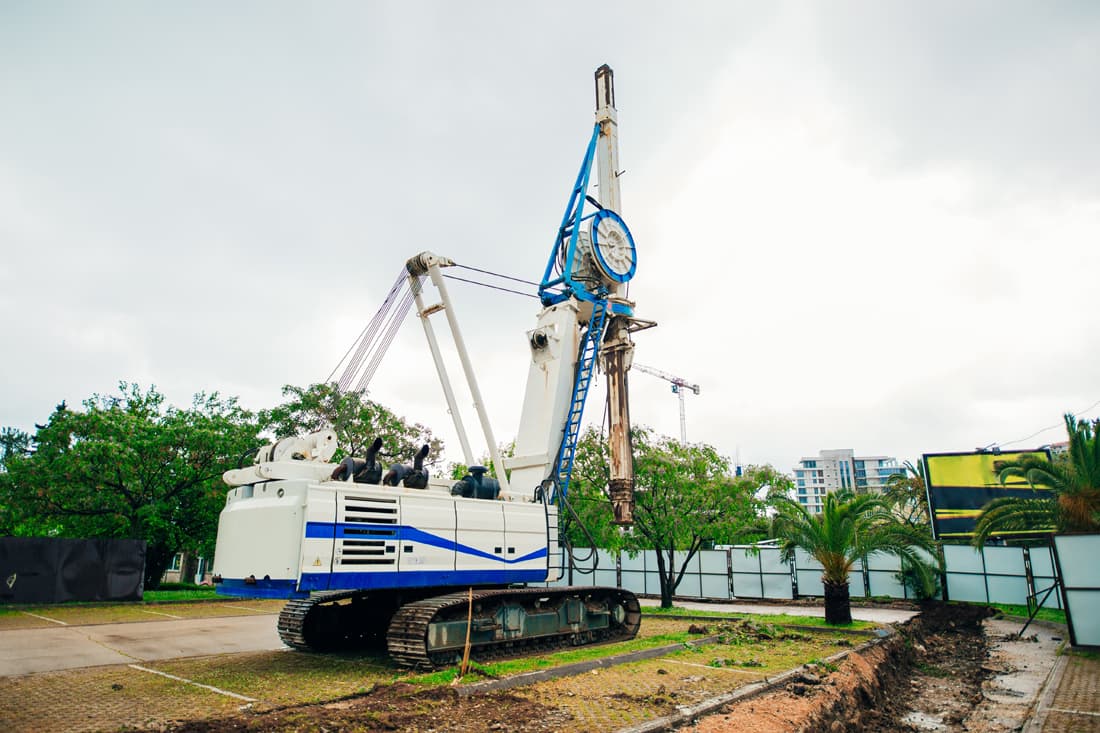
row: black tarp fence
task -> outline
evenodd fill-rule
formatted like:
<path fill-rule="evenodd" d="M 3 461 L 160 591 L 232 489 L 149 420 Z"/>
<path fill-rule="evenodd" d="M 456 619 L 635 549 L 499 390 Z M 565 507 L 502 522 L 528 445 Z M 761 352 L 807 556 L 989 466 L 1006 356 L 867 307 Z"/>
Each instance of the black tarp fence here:
<path fill-rule="evenodd" d="M 146 541 L 124 539 L 74 539 L 27 537 L 0 537 L 0 603 L 53 603 L 71 601 L 115 601 L 142 600 Z"/>

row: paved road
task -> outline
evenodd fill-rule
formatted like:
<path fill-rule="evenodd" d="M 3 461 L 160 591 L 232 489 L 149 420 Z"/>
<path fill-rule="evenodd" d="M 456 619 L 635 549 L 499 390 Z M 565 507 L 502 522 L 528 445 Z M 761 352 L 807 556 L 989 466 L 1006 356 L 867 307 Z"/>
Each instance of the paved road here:
<path fill-rule="evenodd" d="M 0 677 L 48 671 L 226 653 L 285 649 L 276 630 L 277 615 L 207 618 L 0 631 Z"/>

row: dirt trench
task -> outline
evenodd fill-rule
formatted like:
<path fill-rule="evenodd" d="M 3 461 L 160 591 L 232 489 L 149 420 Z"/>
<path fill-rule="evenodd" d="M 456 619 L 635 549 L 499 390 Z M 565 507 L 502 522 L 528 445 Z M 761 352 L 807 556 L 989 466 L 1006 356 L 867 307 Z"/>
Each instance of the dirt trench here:
<path fill-rule="evenodd" d="M 900 627 L 897 634 L 872 647 L 850 655 L 835 665 L 813 666 L 780 689 L 735 704 L 680 729 L 694 733 L 716 733 L 751 730 L 755 733 L 784 733 L 806 731 L 887 733 L 921 731 L 986 730 L 963 724 L 982 700 L 982 682 L 991 674 L 986 663 L 990 648 L 981 623 L 993 612 L 988 608 L 939 604 L 924 605 L 921 615 Z"/>
<path fill-rule="evenodd" d="M 739 701 L 679 729 L 693 733 L 719 733 L 750 730 L 756 733 L 785 733 L 796 731 L 892 733 L 896 731 L 980 731 L 984 733 L 1005 730 L 984 725 L 973 714 L 983 698 L 982 683 L 993 674 L 987 664 L 990 646 L 981 624 L 992 610 L 973 606 L 930 604 L 894 635 L 831 664 L 825 662 L 803 668 L 779 688 Z M 168 723 L 165 729 L 182 733 L 221 733 L 227 731 L 293 730 L 298 731 L 422 731 L 466 733 L 473 731 L 553 731 L 583 729 L 566 709 L 536 702 L 520 694 L 501 692 L 464 696 L 449 688 L 420 689 L 404 684 L 382 686 L 369 694 L 345 700 L 211 720 Z"/>

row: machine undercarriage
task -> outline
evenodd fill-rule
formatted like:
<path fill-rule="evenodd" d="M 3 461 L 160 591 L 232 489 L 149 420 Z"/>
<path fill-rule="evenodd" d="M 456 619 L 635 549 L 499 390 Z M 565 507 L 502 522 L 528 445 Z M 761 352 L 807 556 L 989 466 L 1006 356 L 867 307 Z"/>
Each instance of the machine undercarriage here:
<path fill-rule="evenodd" d="M 358 647 L 386 648 L 393 661 L 408 667 L 435 667 L 451 665 L 463 657 L 468 631 L 471 653 L 480 660 L 500 656 L 512 656 L 546 649 L 633 638 L 640 625 L 640 607 L 634 593 L 618 588 L 568 587 L 560 588 L 520 588 L 464 589 L 436 595 L 441 589 L 426 590 L 420 599 L 406 590 L 328 592 L 290 601 L 280 614 L 278 628 L 281 639 L 290 647 L 305 651 L 347 650 Z"/>

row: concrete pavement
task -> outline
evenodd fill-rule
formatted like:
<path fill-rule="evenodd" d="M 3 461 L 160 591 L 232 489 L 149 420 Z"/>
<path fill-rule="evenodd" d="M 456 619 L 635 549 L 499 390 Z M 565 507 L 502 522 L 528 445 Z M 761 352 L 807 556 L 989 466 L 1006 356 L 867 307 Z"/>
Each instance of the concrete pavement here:
<path fill-rule="evenodd" d="M 12 676 L 39 672 L 217 654 L 285 649 L 278 636 L 275 615 L 263 615 L 204 618 L 79 626 L 66 626 L 0 631 L 0 676 Z"/>

